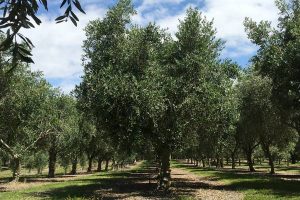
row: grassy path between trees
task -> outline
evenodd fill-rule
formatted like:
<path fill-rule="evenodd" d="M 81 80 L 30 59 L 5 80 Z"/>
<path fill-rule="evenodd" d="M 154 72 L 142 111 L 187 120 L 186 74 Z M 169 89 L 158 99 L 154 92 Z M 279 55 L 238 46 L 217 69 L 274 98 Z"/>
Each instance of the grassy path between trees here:
<path fill-rule="evenodd" d="M 239 169 L 235 170 L 226 169 L 224 170 L 218 170 L 211 168 L 202 168 L 196 167 L 192 165 L 183 163 L 182 162 L 174 161 L 172 164 L 173 172 L 177 169 L 187 172 L 192 175 L 192 177 L 203 183 L 203 187 L 202 185 L 198 197 L 201 197 L 201 190 L 202 192 L 202 199 L 232 199 L 230 195 L 226 195 L 226 192 L 231 191 L 235 191 L 239 194 L 243 193 L 243 198 L 247 200 L 260 200 L 285 199 L 300 200 L 300 174 L 280 174 L 272 176 L 261 172 L 252 174 L 244 170 Z M 220 192 L 224 192 L 225 196 L 221 198 L 217 197 Z M 212 196 L 207 196 L 207 191 L 211 191 Z M 216 198 L 213 197 L 215 194 Z"/>
<path fill-rule="evenodd" d="M 58 176 L 54 179 L 49 179 L 41 176 L 27 178 L 26 183 L 17 183 L 13 184 L 9 183 L 4 183 L 0 184 L 0 200 L 30 199 L 126 199 L 130 200 L 159 199 L 190 199 L 189 197 L 194 195 L 199 187 L 196 182 L 185 174 L 174 171 L 173 181 L 173 186 L 168 192 L 158 191 L 156 190 L 157 184 L 155 176 L 157 176 L 156 167 L 148 162 L 142 162 L 132 167 L 122 171 L 115 171 L 96 173 L 88 175 L 66 176 Z M 4 181 L 0 178 L 0 182 Z"/>
<path fill-rule="evenodd" d="M 145 164 L 141 162 L 136 165 L 132 166 L 121 171 L 115 171 L 103 172 L 91 174 L 87 174 L 72 176 L 57 176 L 57 178 L 51 179 L 38 177 L 40 176 L 28 178 L 26 182 L 0 184 L 0 200 L 30 199 L 90 199 L 95 197 L 99 197 L 106 196 L 111 192 L 113 197 L 114 187 L 118 187 L 123 184 L 126 188 L 126 181 L 128 176 L 132 173 L 140 170 L 145 167 Z"/>
<path fill-rule="evenodd" d="M 155 179 L 156 175 L 156 167 L 147 162 L 141 162 L 122 171 L 114 171 L 72 176 L 60 176 L 51 180 L 43 177 L 29 178 L 26 183 L 8 184 L 0 184 L 0 200 L 30 199 L 128 199 L 126 200 L 165 199 L 185 200 L 202 199 L 208 200 L 217 199 L 228 199 L 232 200 L 247 199 L 300 199 L 300 185 L 299 176 L 295 175 L 277 176 L 271 177 L 263 173 L 251 174 L 239 169 L 234 171 L 228 170 L 216 170 L 207 168 L 203 169 L 194 167 L 194 166 L 174 161 L 172 164 L 172 186 L 169 192 L 156 191 L 157 184 Z"/>

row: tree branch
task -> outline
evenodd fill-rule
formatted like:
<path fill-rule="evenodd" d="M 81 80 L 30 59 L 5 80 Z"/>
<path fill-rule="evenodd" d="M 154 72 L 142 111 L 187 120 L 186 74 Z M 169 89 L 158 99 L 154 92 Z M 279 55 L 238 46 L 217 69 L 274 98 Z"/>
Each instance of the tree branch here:
<path fill-rule="evenodd" d="M 50 133 L 50 129 L 44 132 L 41 132 L 38 138 L 30 145 L 26 148 L 25 149 L 24 151 L 26 151 L 32 147 L 41 139 Z"/>
<path fill-rule="evenodd" d="M 0 145 L 2 148 L 3 149 L 8 152 L 11 156 L 14 156 L 15 155 L 14 152 L 10 146 L 1 139 L 0 140 Z"/>

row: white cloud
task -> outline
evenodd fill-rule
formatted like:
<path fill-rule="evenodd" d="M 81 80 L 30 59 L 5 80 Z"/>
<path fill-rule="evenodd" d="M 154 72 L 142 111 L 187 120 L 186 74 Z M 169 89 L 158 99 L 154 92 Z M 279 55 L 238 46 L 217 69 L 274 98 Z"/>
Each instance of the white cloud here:
<path fill-rule="evenodd" d="M 256 51 L 256 47 L 250 43 L 244 30 L 243 22 L 245 17 L 249 17 L 256 21 L 266 20 L 271 21 L 275 26 L 277 23 L 277 15 L 278 11 L 275 5 L 274 0 L 210 0 L 205 0 L 205 6 L 203 9 L 205 15 L 210 19 L 214 19 L 214 24 L 218 32 L 218 36 L 226 41 L 226 48 L 235 48 L 235 51 L 225 52 L 225 56 L 230 56 L 237 57 L 254 53 Z"/>
<path fill-rule="evenodd" d="M 186 10 L 190 7 L 196 7 L 196 5 L 191 3 L 188 3 L 177 12 L 175 13 L 171 11 L 169 7 L 165 7 L 159 6 L 156 5 L 157 1 L 155 1 L 151 3 L 153 4 L 145 4 L 148 6 L 147 10 L 151 10 L 149 13 L 149 11 L 145 13 L 139 12 L 138 13 L 138 14 L 133 17 L 133 22 L 142 25 L 144 25 L 150 22 L 154 22 L 162 28 L 167 29 L 168 32 L 172 34 L 173 37 L 176 32 L 177 32 L 178 28 L 179 22 L 184 19 L 186 12 Z M 163 2 L 167 3 L 171 2 L 175 4 L 178 4 L 183 2 L 183 0 L 178 0 L 174 1 L 168 0 L 164 0 Z M 142 10 L 140 7 L 145 7 L 144 3 L 141 6 L 137 8 L 137 10 Z"/>
<path fill-rule="evenodd" d="M 184 18 L 186 9 L 190 6 L 194 7 L 199 6 L 204 15 L 210 19 L 214 19 L 214 24 L 217 29 L 219 37 L 226 41 L 226 47 L 222 55 L 238 60 L 242 56 L 250 56 L 255 52 L 256 47 L 250 44 L 244 31 L 243 21 L 247 16 L 257 21 L 264 20 L 272 21 L 275 25 L 277 22 L 277 10 L 274 4 L 274 0 L 204 0 L 204 8 L 202 0 L 144 0 L 143 2 L 136 0 L 139 3 L 137 8 L 138 14 L 133 17 L 133 22 L 142 25 L 155 21 L 161 28 L 168 28 L 169 32 L 173 34 L 177 31 L 179 20 Z M 94 19 L 103 17 L 106 12 L 107 5 L 105 6 L 104 0 L 88 0 L 85 5 L 86 15 L 79 14 L 80 21 L 77 28 L 71 22 L 59 24 L 55 24 L 54 19 L 57 16 L 42 15 L 42 25 L 34 29 L 23 32 L 31 38 L 36 47 L 33 51 L 33 57 L 35 64 L 31 67 L 35 70 L 39 70 L 43 71 L 47 79 L 60 80 L 56 82 L 64 91 L 68 92 L 74 87 L 75 83 L 83 73 L 83 68 L 81 65 L 82 48 L 82 43 L 85 37 L 84 28 L 89 21 Z"/>
<path fill-rule="evenodd" d="M 278 11 L 273 0 L 263 0 L 265 1 L 257 0 L 204 0 L 204 7 L 199 5 L 203 5 L 203 1 L 197 0 L 193 1 L 175 0 L 176 1 L 166 0 L 161 1 L 153 0 L 144 0 L 140 7 L 137 8 L 138 11 L 148 11 L 145 13 L 138 12 L 138 15 L 133 18 L 136 23 L 143 24 L 152 21 L 154 21 L 163 28 L 168 28 L 169 32 L 174 35 L 177 30 L 179 19 L 183 19 L 187 8 L 191 6 L 192 7 L 198 6 L 205 16 L 210 20 L 214 20 L 214 25 L 217 30 L 217 36 L 225 41 L 226 41 L 226 47 L 222 56 L 237 59 L 241 56 L 251 56 L 257 49 L 247 38 L 243 24 L 245 17 L 249 17 L 256 21 L 266 20 L 272 22 L 275 26 L 277 23 L 277 13 Z M 172 13 L 169 7 L 162 7 L 166 3 L 173 3 L 173 7 L 177 4 L 183 4 L 181 3 L 186 2 L 184 7 L 176 13 Z"/>
<path fill-rule="evenodd" d="M 46 15 L 41 15 L 42 24 L 34 29 L 22 31 L 23 33 L 31 39 L 35 46 L 33 50 L 33 58 L 35 62 L 32 66 L 32 70 L 38 70 L 43 71 L 47 79 L 62 79 L 62 84 L 61 86 L 63 90 L 70 90 L 70 81 L 80 77 L 83 72 L 83 68 L 81 64 L 82 53 L 82 44 L 85 37 L 84 28 L 90 20 L 103 17 L 106 12 L 106 10 L 93 6 L 86 7 L 86 15 L 78 14 L 80 20 L 76 28 L 71 22 L 56 24 L 53 17 Z"/>
<path fill-rule="evenodd" d="M 138 12 L 144 12 L 146 10 L 152 9 L 154 7 L 162 6 L 162 4 L 170 4 L 168 5 L 174 4 L 172 5 L 177 4 L 179 4 L 185 1 L 183 0 L 144 0 L 143 2 L 137 9 Z"/>

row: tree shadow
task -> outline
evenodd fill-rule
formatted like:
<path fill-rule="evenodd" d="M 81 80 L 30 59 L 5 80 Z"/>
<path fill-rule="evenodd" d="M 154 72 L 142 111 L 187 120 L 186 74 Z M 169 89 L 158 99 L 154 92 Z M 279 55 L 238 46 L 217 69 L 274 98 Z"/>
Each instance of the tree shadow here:
<path fill-rule="evenodd" d="M 200 188 L 209 188 L 211 186 L 201 182 L 197 182 L 182 178 L 177 178 L 172 180 L 173 187 L 168 191 L 164 191 L 156 190 L 157 186 L 155 175 L 155 167 L 146 167 L 140 170 L 134 170 L 127 172 L 114 173 L 109 175 L 109 177 L 101 177 L 101 173 L 96 179 L 77 179 L 72 181 L 72 185 L 70 185 L 63 187 L 50 189 L 44 192 L 28 193 L 28 195 L 40 198 L 61 199 L 71 198 L 114 199 L 122 199 L 138 197 L 156 199 L 178 199 L 183 196 L 190 196 L 194 192 Z"/>
<path fill-rule="evenodd" d="M 186 164 L 178 164 L 177 167 L 188 169 L 192 172 L 196 174 L 201 174 L 209 173 L 209 175 L 202 179 L 208 179 L 212 181 L 222 181 L 226 180 L 226 184 L 223 186 L 219 186 L 213 187 L 213 189 L 245 191 L 250 190 L 255 190 L 259 192 L 263 193 L 267 195 L 272 195 L 276 196 L 281 199 L 284 198 L 289 198 L 300 197 L 300 174 L 298 175 L 279 174 L 271 175 L 269 173 L 261 172 L 256 172 L 252 173 L 247 171 L 238 169 L 236 170 L 230 170 L 206 168 L 201 168 L 193 166 Z"/>

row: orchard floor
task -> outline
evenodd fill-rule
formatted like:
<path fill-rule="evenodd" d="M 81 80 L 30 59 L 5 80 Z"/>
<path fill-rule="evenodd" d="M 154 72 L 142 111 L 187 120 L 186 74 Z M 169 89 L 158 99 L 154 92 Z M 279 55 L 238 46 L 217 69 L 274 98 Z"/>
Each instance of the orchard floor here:
<path fill-rule="evenodd" d="M 222 172 L 210 169 L 202 169 L 180 162 L 172 162 L 172 187 L 169 192 L 156 191 L 155 168 L 146 162 L 143 162 L 122 171 L 114 172 L 105 172 L 90 174 L 83 174 L 76 176 L 60 176 L 54 179 L 49 179 L 42 177 L 27 177 L 26 183 L 14 183 L 16 184 L 6 183 L 0 178 L 0 200 L 13 199 L 81 199 L 131 199 L 135 200 L 152 199 L 187 199 L 185 200 L 200 199 L 208 200 L 217 199 L 228 199 L 232 200 L 239 199 L 300 199 L 300 181 L 295 180 L 289 176 L 289 179 L 276 178 L 263 175 L 250 174 L 245 172 L 231 171 L 226 171 Z"/>
<path fill-rule="evenodd" d="M 269 167 L 266 165 L 262 165 L 256 166 L 257 171 L 253 173 L 248 172 L 248 167 L 244 165 L 240 166 L 233 170 L 228 165 L 224 169 L 208 168 L 202 168 L 183 162 L 174 161 L 172 164 L 173 169 L 180 169 L 196 176 L 199 180 L 204 181 L 208 180 L 210 184 L 211 192 L 212 190 L 214 195 L 221 191 L 234 191 L 242 194 L 242 198 L 248 200 L 271 200 L 276 199 L 280 200 L 285 199 L 300 200 L 300 166 L 296 165 L 287 167 L 279 166 L 276 169 L 277 171 L 275 175 L 271 175 L 268 173 Z M 227 199 L 227 196 L 223 198 L 214 198 L 217 199 Z M 205 197 L 201 199 L 210 199 Z"/>

